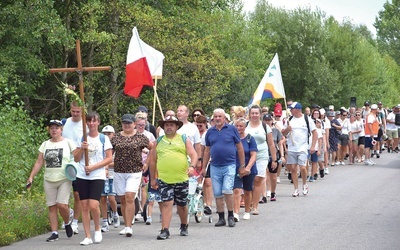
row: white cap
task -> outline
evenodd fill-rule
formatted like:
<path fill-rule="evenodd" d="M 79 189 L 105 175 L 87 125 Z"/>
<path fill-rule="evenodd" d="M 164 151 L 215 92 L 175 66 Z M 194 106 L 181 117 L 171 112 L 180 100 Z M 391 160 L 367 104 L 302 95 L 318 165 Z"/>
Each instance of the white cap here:
<path fill-rule="evenodd" d="M 328 109 L 330 110 L 334 110 L 334 106 L 333 105 L 329 105 Z"/>
<path fill-rule="evenodd" d="M 225 114 L 226 119 L 229 121 L 231 121 L 230 116 L 229 114 Z"/>
<path fill-rule="evenodd" d="M 110 125 L 106 125 L 102 130 L 102 133 L 109 132 L 115 133 L 115 132 L 114 128 Z"/>
<path fill-rule="evenodd" d="M 378 109 L 378 108 L 377 104 L 372 104 L 371 107 L 371 109 Z"/>
<path fill-rule="evenodd" d="M 324 108 L 320 108 L 322 109 L 319 109 L 321 115 L 324 115 L 326 112 Z"/>

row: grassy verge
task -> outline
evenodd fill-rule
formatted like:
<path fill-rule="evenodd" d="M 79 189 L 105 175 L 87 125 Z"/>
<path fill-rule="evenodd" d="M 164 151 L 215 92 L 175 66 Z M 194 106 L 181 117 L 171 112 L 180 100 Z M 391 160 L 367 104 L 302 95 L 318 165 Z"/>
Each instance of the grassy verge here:
<path fill-rule="evenodd" d="M 33 195 L 26 194 L 17 196 L 14 200 L 0 200 L 0 247 L 3 246 L 9 245 L 14 242 L 31 237 L 48 232 L 50 229 L 48 217 L 48 209 L 45 203 L 45 199 L 44 195 Z"/>

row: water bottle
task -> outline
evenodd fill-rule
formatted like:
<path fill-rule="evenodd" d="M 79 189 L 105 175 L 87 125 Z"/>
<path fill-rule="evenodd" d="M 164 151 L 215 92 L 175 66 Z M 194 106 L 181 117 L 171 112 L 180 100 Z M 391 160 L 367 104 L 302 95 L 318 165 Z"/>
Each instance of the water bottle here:
<path fill-rule="evenodd" d="M 110 189 L 109 185 L 109 181 L 107 178 L 105 181 L 104 189 L 104 193 L 107 194 L 108 194 Z"/>

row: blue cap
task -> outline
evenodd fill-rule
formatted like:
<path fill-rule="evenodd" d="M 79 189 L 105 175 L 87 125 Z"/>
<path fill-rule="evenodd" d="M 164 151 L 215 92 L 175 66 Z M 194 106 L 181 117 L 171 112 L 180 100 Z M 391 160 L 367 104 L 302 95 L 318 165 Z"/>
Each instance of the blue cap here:
<path fill-rule="evenodd" d="M 301 103 L 297 102 L 293 102 L 291 106 L 288 107 L 291 109 L 300 109 L 301 111 L 302 107 Z"/>

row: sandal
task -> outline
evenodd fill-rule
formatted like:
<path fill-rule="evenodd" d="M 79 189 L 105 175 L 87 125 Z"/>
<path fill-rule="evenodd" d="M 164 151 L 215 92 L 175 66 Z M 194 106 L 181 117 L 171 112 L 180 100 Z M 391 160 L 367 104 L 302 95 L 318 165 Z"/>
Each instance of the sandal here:
<path fill-rule="evenodd" d="M 259 214 L 258 210 L 253 210 L 252 214 L 255 215 L 259 215 Z"/>

